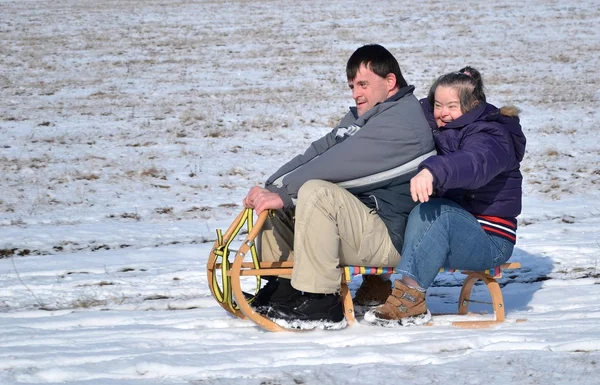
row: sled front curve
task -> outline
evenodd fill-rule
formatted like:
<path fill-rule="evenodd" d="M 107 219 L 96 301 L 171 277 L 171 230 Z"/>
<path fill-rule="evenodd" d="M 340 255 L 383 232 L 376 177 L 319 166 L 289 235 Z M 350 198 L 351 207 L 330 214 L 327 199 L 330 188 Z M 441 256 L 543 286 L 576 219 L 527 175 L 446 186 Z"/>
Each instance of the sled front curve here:
<path fill-rule="evenodd" d="M 241 286 L 242 282 L 241 277 L 255 276 L 257 280 L 257 292 L 260 288 L 260 276 L 292 275 L 293 262 L 260 262 L 256 250 L 256 238 L 260 232 L 269 214 L 269 210 L 262 212 L 254 224 L 253 219 L 253 210 L 246 208 L 236 217 L 224 235 L 217 229 L 217 240 L 211 250 L 207 264 L 207 277 L 211 293 L 220 306 L 228 312 L 241 319 L 250 319 L 260 327 L 269 331 L 281 331 L 286 330 L 269 319 L 254 311 L 250 304 L 253 296 L 243 292 Z M 244 226 L 248 229 L 248 233 L 238 250 L 230 250 L 229 246 Z M 244 261 L 250 252 L 251 260 Z M 219 271 L 221 275 L 221 280 L 217 276 Z M 234 255 L 233 261 L 228 257 Z"/>
<path fill-rule="evenodd" d="M 234 301 L 232 293 L 230 273 L 231 263 L 229 259 L 229 255 L 232 251 L 229 250 L 230 244 L 244 226 L 252 227 L 252 209 L 244 209 L 240 213 L 228 228 L 224 235 L 217 229 L 217 238 L 211 250 L 207 264 L 207 282 L 212 295 L 222 308 L 237 317 L 242 319 L 246 318 Z M 221 271 L 221 278 L 220 283 L 217 275 L 217 271 Z"/>
<path fill-rule="evenodd" d="M 232 288 L 234 297 L 239 306 L 242 313 L 249 319 L 265 330 L 274 332 L 283 331 L 287 331 L 290 329 L 285 329 L 266 317 L 256 312 L 250 305 L 243 294 L 241 286 L 241 276 L 257 276 L 286 275 L 292 273 L 292 267 L 287 268 L 267 267 L 268 265 L 261 264 L 261 268 L 257 269 L 245 269 L 243 263 L 245 253 L 241 248 L 231 268 Z M 288 265 L 292 265 L 291 261 Z"/>
<path fill-rule="evenodd" d="M 255 240 L 268 216 L 268 211 L 263 211 L 259 216 L 255 225 L 249 233 L 236 255 L 232 266 L 230 272 L 233 296 L 241 311 L 245 316 L 262 328 L 271 331 L 281 331 L 286 330 L 269 319 L 256 312 L 250 305 L 241 288 L 241 276 L 269 276 L 276 275 L 291 274 L 293 263 L 291 262 L 285 263 L 288 267 L 282 267 L 285 262 L 271 263 L 260 263 L 258 268 L 252 263 L 245 263 L 244 260 L 247 254 L 255 244 Z"/>

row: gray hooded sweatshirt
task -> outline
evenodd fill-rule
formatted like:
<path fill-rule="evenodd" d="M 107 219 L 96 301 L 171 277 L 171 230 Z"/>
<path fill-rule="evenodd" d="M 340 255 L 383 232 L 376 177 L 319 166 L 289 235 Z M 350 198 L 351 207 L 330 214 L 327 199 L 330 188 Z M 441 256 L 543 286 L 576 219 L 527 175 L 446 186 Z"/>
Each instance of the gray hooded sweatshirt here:
<path fill-rule="evenodd" d="M 284 210 L 293 209 L 300 187 L 307 181 L 313 179 L 325 180 L 340 185 L 356 196 L 366 205 L 377 213 L 385 223 L 395 246 L 400 253 L 402 248 L 407 216 L 415 205 L 410 195 L 409 181 L 417 173 L 419 164 L 428 157 L 436 154 L 432 134 L 419 102 L 413 94 L 414 86 L 402 87 L 398 92 L 383 102 L 376 105 L 359 118 L 354 106 L 337 127 L 323 137 L 313 142 L 304 153 L 295 157 L 280 168 L 266 181 L 265 188 L 278 194 L 284 202 Z"/>

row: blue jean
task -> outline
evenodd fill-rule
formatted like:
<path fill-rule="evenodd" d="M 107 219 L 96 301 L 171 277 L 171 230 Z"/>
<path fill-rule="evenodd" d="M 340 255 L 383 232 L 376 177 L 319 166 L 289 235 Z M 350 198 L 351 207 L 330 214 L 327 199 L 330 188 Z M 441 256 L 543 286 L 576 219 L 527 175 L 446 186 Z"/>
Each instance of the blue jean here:
<path fill-rule="evenodd" d="M 514 246 L 510 240 L 486 233 L 474 216 L 465 210 L 458 204 L 450 200 L 439 198 L 434 198 L 415 207 L 409 215 L 405 236 L 405 240 L 400 261 L 396 268 L 397 272 L 414 279 L 422 288 L 426 289 L 430 286 L 442 267 L 464 270 L 473 270 L 478 271 L 490 269 L 506 262 L 511 256 Z"/>

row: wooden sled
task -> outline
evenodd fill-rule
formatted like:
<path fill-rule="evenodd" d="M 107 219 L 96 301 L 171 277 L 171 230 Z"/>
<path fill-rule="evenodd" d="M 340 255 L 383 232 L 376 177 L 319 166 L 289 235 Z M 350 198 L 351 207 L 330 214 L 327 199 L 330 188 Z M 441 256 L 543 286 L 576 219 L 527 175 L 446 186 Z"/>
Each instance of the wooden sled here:
<path fill-rule="evenodd" d="M 249 319 L 265 330 L 272 331 L 295 331 L 280 326 L 271 320 L 254 311 L 251 305 L 254 296 L 242 292 L 242 277 L 256 277 L 256 292 L 260 289 L 261 276 L 292 275 L 293 262 L 260 262 L 256 248 L 255 240 L 268 216 L 268 212 L 263 212 L 254 224 L 252 209 L 243 209 L 224 234 L 217 229 L 217 240 L 211 250 L 207 265 L 207 278 L 212 295 L 225 310 L 241 319 Z M 475 320 L 455 321 L 450 324 L 458 327 L 471 328 L 486 328 L 505 321 L 505 306 L 500 286 L 496 280 L 501 277 L 502 270 L 521 268 L 521 263 L 508 263 L 486 271 L 459 271 L 467 276 L 462 286 L 458 304 L 458 315 L 467 315 L 469 303 L 474 302 L 470 298 L 471 292 L 476 282 L 480 280 L 485 284 L 491 296 L 493 317 L 484 319 L 479 314 Z M 346 320 L 349 326 L 356 322 L 352 298 L 348 285 L 353 276 L 360 274 L 394 274 L 394 267 L 341 266 L 340 292 L 342 299 Z M 244 226 L 248 233 L 237 251 L 229 248 Z M 459 272 L 458 270 L 440 269 L 441 272 Z M 233 260 L 228 259 L 232 253 L 234 255 Z"/>

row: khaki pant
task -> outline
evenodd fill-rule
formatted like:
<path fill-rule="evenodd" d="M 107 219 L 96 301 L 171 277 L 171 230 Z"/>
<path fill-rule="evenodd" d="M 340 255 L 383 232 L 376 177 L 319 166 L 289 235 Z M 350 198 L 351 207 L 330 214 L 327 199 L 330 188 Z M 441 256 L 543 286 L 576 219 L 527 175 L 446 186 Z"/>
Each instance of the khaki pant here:
<path fill-rule="evenodd" d="M 376 266 L 396 266 L 401 256 L 392 243 L 385 225 L 378 215 L 373 212 L 348 191 L 332 183 L 320 180 L 310 180 L 303 185 L 299 191 L 294 220 L 291 213 L 278 210 L 273 217 L 267 220 L 260 236 L 259 251 L 262 261 L 270 262 L 275 261 L 294 260 L 292 286 L 298 290 L 314 293 L 334 293 L 339 291 L 341 275 L 339 265 Z"/>

